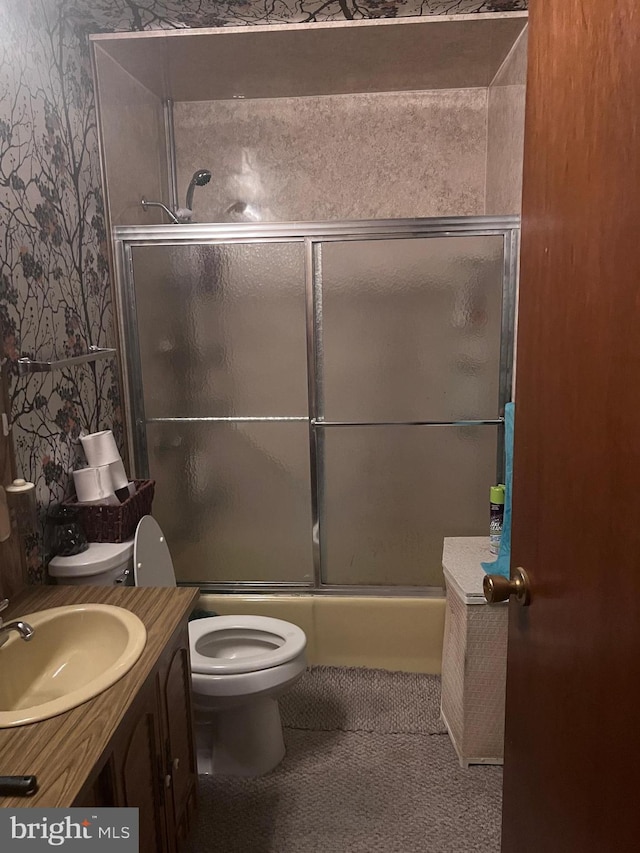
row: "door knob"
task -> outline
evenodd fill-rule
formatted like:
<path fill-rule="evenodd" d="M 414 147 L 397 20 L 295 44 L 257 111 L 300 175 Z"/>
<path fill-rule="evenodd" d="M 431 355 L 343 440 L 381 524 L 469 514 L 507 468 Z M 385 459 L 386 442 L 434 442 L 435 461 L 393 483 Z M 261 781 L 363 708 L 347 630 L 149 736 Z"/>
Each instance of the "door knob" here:
<path fill-rule="evenodd" d="M 508 600 L 511 595 L 515 596 L 517 602 L 522 606 L 528 606 L 530 603 L 530 585 L 528 576 L 526 572 L 523 568 L 519 567 L 514 570 L 514 576 L 510 579 L 500 575 L 486 575 L 483 579 L 483 590 L 485 598 L 488 603 L 496 603 Z"/>

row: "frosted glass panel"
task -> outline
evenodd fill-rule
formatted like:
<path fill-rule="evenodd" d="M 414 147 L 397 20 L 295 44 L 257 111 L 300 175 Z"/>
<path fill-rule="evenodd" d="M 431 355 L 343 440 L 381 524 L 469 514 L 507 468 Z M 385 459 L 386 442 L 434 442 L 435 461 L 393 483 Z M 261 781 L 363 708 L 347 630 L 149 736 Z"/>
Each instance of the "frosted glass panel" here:
<path fill-rule="evenodd" d="M 143 379 L 146 417 L 233 416 L 306 416 L 308 409 L 304 266 L 303 243 L 240 244 L 134 247 L 133 255 L 139 340 Z"/>
<path fill-rule="evenodd" d="M 312 557 L 308 425 L 304 423 L 259 423 L 243 424 L 182 422 L 147 424 L 150 476 L 157 481 L 153 512 L 165 533 L 179 580 L 204 583 L 219 581 L 309 581 L 313 578 Z"/>
<path fill-rule="evenodd" d="M 502 236 L 459 236 L 323 243 L 322 248 L 322 350 L 321 364 L 325 419 L 331 421 L 387 421 L 495 419 L 499 414 L 499 392 L 504 242 Z"/>
<path fill-rule="evenodd" d="M 498 426 L 424 426 L 329 427 L 322 430 L 324 466 L 323 485 L 323 517 L 321 547 L 324 581 L 335 584 L 442 585 L 441 557 L 444 537 L 488 535 L 488 490 L 495 480 Z"/>

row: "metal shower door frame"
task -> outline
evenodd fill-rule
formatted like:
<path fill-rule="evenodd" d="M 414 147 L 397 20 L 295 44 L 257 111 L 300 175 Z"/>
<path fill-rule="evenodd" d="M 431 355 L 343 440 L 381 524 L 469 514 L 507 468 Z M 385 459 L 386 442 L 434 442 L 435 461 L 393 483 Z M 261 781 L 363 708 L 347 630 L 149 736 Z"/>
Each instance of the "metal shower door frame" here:
<path fill-rule="evenodd" d="M 186 418 L 190 420 L 221 422 L 271 422 L 308 421 L 311 477 L 312 545 L 314 577 L 312 582 L 221 582 L 199 584 L 203 592 L 290 593 L 443 597 L 442 587 L 416 586 L 327 584 L 322 581 L 320 530 L 322 523 L 321 483 L 319 479 L 320 451 L 323 430 L 338 425 L 324 420 L 319 411 L 319 376 L 318 353 L 322 329 L 319 311 L 322 283 L 321 244 L 340 241 L 462 236 L 502 236 L 504 243 L 504 258 L 500 356 L 499 417 L 491 420 L 451 421 L 392 421 L 385 425 L 427 426 L 435 424 L 457 426 L 502 425 L 505 405 L 512 397 L 515 310 L 517 286 L 520 216 L 482 216 L 418 219 L 329 222 L 325 223 L 205 224 L 118 226 L 113 229 L 116 280 L 115 295 L 118 318 L 118 334 L 123 370 L 126 435 L 132 475 L 146 479 L 149 473 L 141 362 L 139 349 L 133 261 L 133 253 L 136 247 L 243 244 L 285 242 L 304 243 L 308 391 L 309 417 L 252 417 Z M 499 481 L 503 468 L 504 430 L 499 430 L 496 468 Z"/>

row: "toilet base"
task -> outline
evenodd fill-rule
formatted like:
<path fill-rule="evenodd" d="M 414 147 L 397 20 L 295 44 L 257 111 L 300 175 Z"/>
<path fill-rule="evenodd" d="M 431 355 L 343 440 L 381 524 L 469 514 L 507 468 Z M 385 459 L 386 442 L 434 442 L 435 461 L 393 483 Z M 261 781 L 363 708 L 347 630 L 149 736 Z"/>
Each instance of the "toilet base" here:
<path fill-rule="evenodd" d="M 267 696 L 255 698 L 247 704 L 222 710 L 199 712 L 196 705 L 195 725 L 198 773 L 250 777 L 262 775 L 275 768 L 283 759 L 285 751 L 279 708 L 277 699 Z"/>

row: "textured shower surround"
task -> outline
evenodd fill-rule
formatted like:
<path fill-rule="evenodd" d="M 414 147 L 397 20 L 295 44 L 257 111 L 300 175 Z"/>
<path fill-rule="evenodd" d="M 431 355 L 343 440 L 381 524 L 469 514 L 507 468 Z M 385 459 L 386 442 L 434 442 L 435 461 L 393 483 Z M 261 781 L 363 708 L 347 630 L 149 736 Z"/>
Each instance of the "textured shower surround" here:
<path fill-rule="evenodd" d="M 526 30 L 519 39 L 488 90 L 488 136 L 487 141 L 486 214 L 520 213 L 522 189 L 522 168 L 524 141 L 524 126 L 527 50 L 528 36 Z"/>
<path fill-rule="evenodd" d="M 487 92 L 483 89 L 446 90 L 229 101 L 175 103 L 174 111 L 179 188 L 187 186 L 195 164 L 210 167 L 213 173 L 210 185 L 194 195 L 195 216 L 199 222 L 229 221 L 224 211 L 240 199 L 258 207 L 264 221 L 301 221 L 402 218 L 484 214 Z"/>
<path fill-rule="evenodd" d="M 22 354 L 43 359 L 83 353 L 89 345 L 113 345 L 115 340 L 93 90 L 87 35 L 92 32 L 318 21 L 406 16 L 515 11 L 526 9 L 526 0 L 411 0 L 405 3 L 370 0 L 364 3 L 345 0 L 302 2 L 208 2 L 201 0 L 49 0 L 0 0 L 0 335 L 3 358 L 7 363 L 18 473 L 36 482 L 39 503 L 43 510 L 69 493 L 70 473 L 78 453 L 78 431 L 111 428 L 122 438 L 122 419 L 117 365 L 111 361 L 24 379 L 18 379 L 16 361 Z M 28 567 L 31 581 L 43 581 L 43 544 L 39 541 L 29 544 Z"/>

